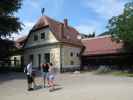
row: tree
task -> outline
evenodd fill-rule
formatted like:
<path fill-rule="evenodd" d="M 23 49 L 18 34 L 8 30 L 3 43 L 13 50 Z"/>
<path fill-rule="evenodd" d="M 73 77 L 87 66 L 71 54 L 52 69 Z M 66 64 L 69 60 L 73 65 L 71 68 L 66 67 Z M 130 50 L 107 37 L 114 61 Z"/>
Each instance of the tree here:
<path fill-rule="evenodd" d="M 21 1 L 23 0 L 0 0 L 0 39 L 3 37 L 11 36 L 12 33 L 18 33 L 18 31 L 22 29 L 21 25 L 21 21 L 20 23 L 19 18 L 15 17 L 14 14 L 14 13 L 18 11 L 19 8 L 20 10 L 21 5 Z"/>
<path fill-rule="evenodd" d="M 11 36 L 12 33 L 18 33 L 18 31 L 22 29 L 21 25 L 21 21 L 20 23 L 19 18 L 15 17 L 14 14 L 14 13 L 18 11 L 19 8 L 20 10 L 22 0 L 0 0 L 0 49 L 1 47 L 0 51 L 2 54 L 1 53 L 0 58 L 8 58 L 11 54 L 13 52 L 11 52 L 14 47 L 14 42 L 9 40 L 4 39 L 5 37 L 10 36 Z"/>
<path fill-rule="evenodd" d="M 124 10 L 122 14 L 114 17 L 109 20 L 108 25 L 107 27 L 109 31 L 107 32 L 112 35 L 113 39 L 117 40 L 118 41 L 122 40 L 124 44 L 124 46 L 126 49 L 127 50 L 133 50 L 133 2 L 128 2 L 130 3 L 125 4 L 125 6 Z"/>
<path fill-rule="evenodd" d="M 97 36 L 102 36 L 109 35 L 109 33 L 110 32 L 106 31 L 102 33 Z"/>

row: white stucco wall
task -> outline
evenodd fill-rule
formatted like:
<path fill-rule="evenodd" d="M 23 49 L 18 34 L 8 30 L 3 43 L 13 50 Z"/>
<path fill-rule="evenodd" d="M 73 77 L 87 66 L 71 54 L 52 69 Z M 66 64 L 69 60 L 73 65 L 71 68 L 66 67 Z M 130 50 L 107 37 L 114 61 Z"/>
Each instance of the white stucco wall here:
<path fill-rule="evenodd" d="M 53 34 L 49 28 L 46 28 L 39 30 L 31 33 L 30 37 L 29 37 L 27 42 L 25 46 L 25 48 L 29 48 L 34 46 L 43 45 L 45 44 L 58 42 L 58 41 Z M 45 33 L 45 39 L 41 39 L 41 33 Z M 37 35 L 38 36 L 38 40 L 36 41 L 34 41 L 34 35 Z"/>
<path fill-rule="evenodd" d="M 75 67 L 80 67 L 80 62 L 81 64 L 80 59 L 80 58 L 81 57 L 77 56 L 77 53 L 79 56 L 79 54 L 81 50 L 82 49 L 77 47 L 71 46 L 68 45 L 68 46 L 63 45 L 65 46 L 62 46 L 62 67 L 67 68 L 69 68 L 72 67 L 70 68 Z M 73 56 L 71 56 L 71 53 L 73 53 Z M 71 61 L 73 61 L 73 64 L 71 64 Z"/>
<path fill-rule="evenodd" d="M 39 64 L 38 57 L 39 53 L 41 56 L 41 63 L 45 63 L 44 54 L 49 53 L 50 53 L 50 62 L 52 62 L 56 67 L 60 68 L 60 47 L 57 45 L 52 45 L 50 46 L 46 46 L 35 48 L 25 50 L 24 54 L 24 58 L 25 64 L 28 64 L 29 59 L 30 55 L 33 55 L 34 56 L 33 61 L 33 67 L 38 67 L 38 62 Z"/>
<path fill-rule="evenodd" d="M 59 42 L 58 41 L 50 30 L 49 28 L 46 28 L 39 30 L 35 32 L 31 33 L 30 37 L 29 37 L 27 42 L 25 46 L 24 55 L 24 64 L 27 65 L 30 59 L 30 55 L 33 55 L 34 56 L 33 61 L 33 67 L 38 67 L 39 63 L 39 59 L 38 61 L 39 57 L 38 56 L 40 53 L 41 57 L 41 63 L 45 63 L 44 54 L 49 53 L 50 53 L 50 62 L 52 62 L 55 66 L 60 68 L 60 46 L 55 42 Z M 45 39 L 41 39 L 41 33 L 42 33 L 45 32 Z M 36 41 L 34 41 L 34 35 L 38 35 L 38 40 Z M 55 43 L 53 44 L 50 43 Z"/>

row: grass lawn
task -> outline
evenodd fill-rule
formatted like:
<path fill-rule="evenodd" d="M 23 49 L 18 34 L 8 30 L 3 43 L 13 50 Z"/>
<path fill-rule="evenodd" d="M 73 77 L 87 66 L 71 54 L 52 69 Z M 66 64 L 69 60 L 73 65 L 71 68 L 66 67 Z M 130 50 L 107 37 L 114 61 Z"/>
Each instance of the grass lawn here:
<path fill-rule="evenodd" d="M 112 75 L 118 76 L 122 76 L 133 77 L 133 73 L 126 72 L 120 71 L 115 71 L 110 73 L 114 74 Z"/>

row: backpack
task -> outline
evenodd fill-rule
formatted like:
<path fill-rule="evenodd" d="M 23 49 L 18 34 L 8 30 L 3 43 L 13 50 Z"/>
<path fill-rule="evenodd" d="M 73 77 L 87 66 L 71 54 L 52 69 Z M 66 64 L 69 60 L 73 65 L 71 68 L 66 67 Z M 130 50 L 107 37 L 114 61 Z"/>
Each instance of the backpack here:
<path fill-rule="evenodd" d="M 27 67 L 24 68 L 24 73 L 25 73 L 29 72 L 27 71 Z"/>

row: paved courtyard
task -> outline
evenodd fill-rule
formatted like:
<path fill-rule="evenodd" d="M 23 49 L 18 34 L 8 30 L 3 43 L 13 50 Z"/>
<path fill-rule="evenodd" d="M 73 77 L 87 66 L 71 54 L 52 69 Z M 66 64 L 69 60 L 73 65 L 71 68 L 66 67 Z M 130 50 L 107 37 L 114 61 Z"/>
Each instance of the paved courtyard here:
<path fill-rule="evenodd" d="M 75 74 L 65 73 L 67 74 L 58 74 L 56 78 L 56 88 L 57 90 L 53 92 L 49 92 L 48 89 L 49 88 L 42 88 L 43 84 L 41 77 L 38 77 L 36 80 L 40 88 L 39 88 L 34 91 L 29 92 L 26 90 L 27 88 L 25 77 L 23 74 L 24 73 L 9 73 L 5 75 L 1 74 L 0 77 L 0 100 L 44 100 L 133 100 L 133 78 L 125 77 L 117 77 L 110 75 L 95 75 L 91 73 Z"/>

